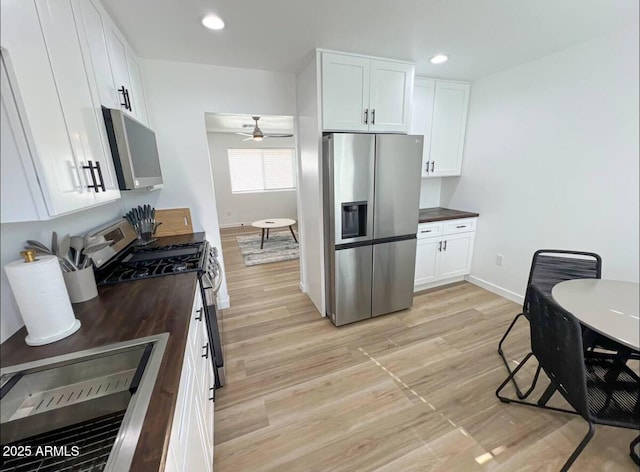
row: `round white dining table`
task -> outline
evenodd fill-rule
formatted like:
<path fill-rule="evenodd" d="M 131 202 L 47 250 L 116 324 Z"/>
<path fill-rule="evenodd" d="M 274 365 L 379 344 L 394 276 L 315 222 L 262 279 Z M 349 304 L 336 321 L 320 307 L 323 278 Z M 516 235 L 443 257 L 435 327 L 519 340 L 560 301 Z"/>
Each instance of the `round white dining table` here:
<path fill-rule="evenodd" d="M 601 279 L 575 279 L 559 283 L 552 288 L 552 296 L 558 304 L 571 313 L 584 325 L 597 332 L 635 350 L 640 350 L 640 284 L 633 282 L 620 281 Z"/>

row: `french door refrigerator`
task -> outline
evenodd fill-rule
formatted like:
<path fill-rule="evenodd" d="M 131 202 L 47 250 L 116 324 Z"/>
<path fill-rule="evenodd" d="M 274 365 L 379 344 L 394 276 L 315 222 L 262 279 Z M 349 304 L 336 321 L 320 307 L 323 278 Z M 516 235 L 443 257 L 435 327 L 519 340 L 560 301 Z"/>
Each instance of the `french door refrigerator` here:
<path fill-rule="evenodd" d="M 326 314 L 336 326 L 342 325 L 408 308 L 413 304 L 413 294 L 423 136 L 384 134 L 355 134 L 334 133 L 323 136 L 323 184 L 325 260 Z"/>

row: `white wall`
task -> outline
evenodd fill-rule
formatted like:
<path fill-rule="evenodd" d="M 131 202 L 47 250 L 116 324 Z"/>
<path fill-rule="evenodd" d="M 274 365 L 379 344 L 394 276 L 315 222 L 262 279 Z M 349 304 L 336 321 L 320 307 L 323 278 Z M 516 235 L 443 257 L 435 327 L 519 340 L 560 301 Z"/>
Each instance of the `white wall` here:
<path fill-rule="evenodd" d="M 209 132 L 208 137 L 209 148 L 214 184 L 218 218 L 220 227 L 230 227 L 248 224 L 256 220 L 276 217 L 297 219 L 296 191 L 292 190 L 251 193 L 232 193 L 227 149 L 264 148 L 295 148 L 294 138 L 268 138 L 260 142 L 250 141 L 244 141 L 245 137 L 234 134 Z"/>
<path fill-rule="evenodd" d="M 292 74 L 167 61 L 143 60 L 142 64 L 145 93 L 151 122 L 156 134 L 163 173 L 164 187 L 159 197 L 158 207 L 190 207 L 195 231 L 205 230 L 208 239 L 214 246 L 221 247 L 214 189 L 204 117 L 205 113 L 221 113 L 271 115 L 295 115 L 295 79 Z M 219 293 L 220 305 L 225 306 L 228 302 L 228 294 L 225 281 Z"/>
<path fill-rule="evenodd" d="M 307 294 L 321 314 L 325 316 L 324 250 L 321 175 L 321 144 L 320 107 L 318 89 L 319 58 L 314 54 L 309 62 L 296 78 L 297 110 L 297 133 L 299 148 L 298 177 L 299 187 L 298 197 L 299 217 L 298 227 L 300 238 L 301 288 Z"/>
<path fill-rule="evenodd" d="M 420 208 L 422 209 L 426 208 L 439 207 L 440 205 L 441 186 L 442 178 L 421 178 L 420 203 Z"/>
<path fill-rule="evenodd" d="M 135 191 L 123 191 L 121 200 L 91 209 L 47 221 L 23 223 L 5 223 L 0 226 L 0 236 L 2 243 L 0 247 L 0 264 L 3 268 L 9 262 L 20 259 L 20 253 L 27 239 L 32 239 L 40 241 L 50 247 L 52 231 L 56 231 L 59 235 L 70 234 L 84 234 L 90 230 L 120 218 L 130 208 L 139 204 L 148 203 L 154 206 L 160 192 L 148 192 L 144 189 Z M 4 270 L 1 270 L 0 281 L 0 343 L 4 341 L 24 325 Z"/>
<path fill-rule="evenodd" d="M 443 195 L 452 195 L 450 201 L 442 205 L 480 212 L 471 272 L 472 280 L 493 284 L 515 299 L 523 295 L 533 252 L 540 248 L 561 248 L 594 251 L 603 256 L 603 278 L 637 281 L 639 276 L 639 36 L 637 27 L 588 42 L 473 82 L 467 130 L 462 177 L 443 183 Z M 495 266 L 495 254 L 504 254 L 504 267 Z"/>
<path fill-rule="evenodd" d="M 41 239 L 49 245 L 52 229 L 62 234 L 82 234 L 88 230 L 120 217 L 131 207 L 143 203 L 148 203 L 158 208 L 190 207 L 195 231 L 205 231 L 213 245 L 220 247 L 220 239 L 204 118 L 204 112 L 254 113 L 268 115 L 295 115 L 295 83 L 293 75 L 280 73 L 162 61 L 142 61 L 145 91 L 151 124 L 157 136 L 164 181 L 164 189 L 154 192 L 140 191 L 124 192 L 122 200 L 104 206 L 45 222 L 1 224 L 1 265 L 17 259 L 26 239 Z M 3 270 L 0 279 L 1 296 L 0 343 L 5 340 L 23 325 Z M 225 283 L 218 294 L 221 307 L 229 302 Z"/>

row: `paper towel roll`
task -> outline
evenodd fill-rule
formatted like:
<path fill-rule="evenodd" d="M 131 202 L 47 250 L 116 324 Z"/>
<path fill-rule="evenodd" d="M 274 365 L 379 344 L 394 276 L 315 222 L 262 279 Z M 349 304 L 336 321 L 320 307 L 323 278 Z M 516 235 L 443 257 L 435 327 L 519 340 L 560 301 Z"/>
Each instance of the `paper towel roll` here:
<path fill-rule="evenodd" d="M 25 340 L 28 345 L 36 346 L 50 343 L 62 339 L 76 331 L 80 326 L 80 322 L 76 319 L 71 305 L 57 257 L 53 256 L 39 256 L 34 262 L 14 261 L 4 266 L 10 284 L 28 333 Z"/>

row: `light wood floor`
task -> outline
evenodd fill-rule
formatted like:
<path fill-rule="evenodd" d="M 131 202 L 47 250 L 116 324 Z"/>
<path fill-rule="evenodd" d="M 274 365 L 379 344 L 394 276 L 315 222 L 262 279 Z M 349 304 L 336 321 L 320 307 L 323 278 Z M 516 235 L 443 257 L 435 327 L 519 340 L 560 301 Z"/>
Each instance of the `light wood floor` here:
<path fill-rule="evenodd" d="M 215 472 L 306 471 L 558 471 L 588 429 L 582 418 L 519 406 L 501 404 L 493 394 L 506 372 L 496 352 L 497 342 L 520 306 L 466 282 L 416 295 L 412 309 L 339 328 L 320 316 L 309 299 L 299 291 L 299 264 L 297 260 L 245 268 L 234 237 L 252 229 L 223 229 L 222 238 L 226 275 L 232 307 L 223 311 L 227 385 L 218 392 L 215 408 Z M 593 439 L 573 466 L 572 471 L 637 471 L 628 454 L 628 443 L 636 436 L 633 431 L 599 426 Z M 524 321 L 508 340 L 505 347 L 511 358 L 520 359 L 528 348 L 528 329 Z M 563 401 L 554 397 L 551 404 L 561 405 Z"/>

